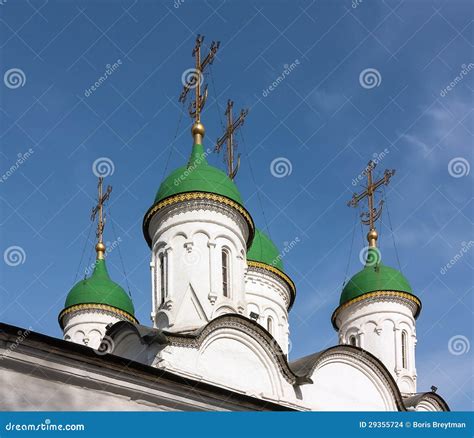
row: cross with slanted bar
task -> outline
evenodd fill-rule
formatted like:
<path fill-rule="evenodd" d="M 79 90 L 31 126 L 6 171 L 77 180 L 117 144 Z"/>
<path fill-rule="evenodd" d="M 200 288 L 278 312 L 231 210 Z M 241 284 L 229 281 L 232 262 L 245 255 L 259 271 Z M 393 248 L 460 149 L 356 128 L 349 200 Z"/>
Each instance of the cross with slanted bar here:
<path fill-rule="evenodd" d="M 104 194 L 103 192 L 103 177 L 99 177 L 98 186 L 98 192 L 97 205 L 92 208 L 91 217 L 91 221 L 94 221 L 98 216 L 98 221 L 97 225 L 96 236 L 98 241 L 96 246 L 97 256 L 99 259 L 104 257 L 105 247 L 103 243 L 103 233 L 105 225 L 105 217 L 103 209 L 105 202 L 109 199 L 112 189 L 112 188 L 109 184 Z"/>
<path fill-rule="evenodd" d="M 380 217 L 382 212 L 383 200 L 380 201 L 378 207 L 374 207 L 374 195 L 377 189 L 383 184 L 387 185 L 389 182 L 391 177 L 395 174 L 395 170 L 385 170 L 384 175 L 377 181 L 373 182 L 372 170 L 376 167 L 376 163 L 371 160 L 363 173 L 367 176 L 367 186 L 365 190 L 359 194 L 354 194 L 352 198 L 347 205 L 349 206 L 356 207 L 360 201 L 367 197 L 368 201 L 368 211 L 361 213 L 361 222 L 365 225 L 369 225 L 369 232 L 367 236 L 369 247 L 376 247 L 376 243 L 378 236 L 378 234 L 375 228 L 375 223 Z"/>
<path fill-rule="evenodd" d="M 234 168 L 234 151 L 237 146 L 234 140 L 234 132 L 244 124 L 245 117 L 248 115 L 248 109 L 242 109 L 239 116 L 234 123 L 233 118 L 233 113 L 232 111 L 234 102 L 229 99 L 227 103 L 227 108 L 225 114 L 227 117 L 227 125 L 225 133 L 218 139 L 215 148 L 215 152 L 219 152 L 226 141 L 226 156 L 225 161 L 227 165 L 227 171 L 229 178 L 234 179 L 240 166 L 240 154 L 238 155 L 236 164 Z"/>
<path fill-rule="evenodd" d="M 207 66 L 212 64 L 220 44 L 220 42 L 212 41 L 210 50 L 206 57 L 201 62 L 201 46 L 204 40 L 204 36 L 198 35 L 196 39 L 196 43 L 194 48 L 192 54 L 196 61 L 194 71 L 191 72 L 189 79 L 187 78 L 179 98 L 179 102 L 185 102 L 188 93 L 191 89 L 195 89 L 195 100 L 190 104 L 189 111 L 190 116 L 195 119 L 195 123 L 200 123 L 200 114 L 205 104 L 207 97 L 207 84 L 202 95 L 201 94 L 201 87 L 203 80 L 203 73 Z"/>

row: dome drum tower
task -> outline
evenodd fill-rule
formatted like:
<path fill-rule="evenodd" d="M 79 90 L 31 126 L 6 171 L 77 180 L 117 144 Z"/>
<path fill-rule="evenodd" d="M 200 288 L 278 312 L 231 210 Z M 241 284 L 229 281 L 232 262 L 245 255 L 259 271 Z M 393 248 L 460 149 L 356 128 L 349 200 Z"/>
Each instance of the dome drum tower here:
<path fill-rule="evenodd" d="M 289 328 L 288 313 L 295 299 L 296 289 L 292 280 L 284 273 L 283 264 L 278 250 L 268 236 L 261 231 L 256 230 L 253 243 L 247 254 L 248 269 L 245 278 L 245 292 L 248 304 L 247 314 L 250 318 L 255 320 L 263 326 L 274 338 L 286 356 L 289 352 Z"/>
<path fill-rule="evenodd" d="M 185 331 L 198 328 L 223 313 L 244 313 L 246 306 L 243 284 L 246 263 L 245 256 L 247 245 L 253 237 L 253 221 L 243 206 L 238 190 L 225 173 L 207 164 L 201 145 L 195 144 L 188 166 L 176 170 L 162 183 L 154 204 L 144 217 L 144 232 L 152 250 L 151 266 L 153 303 L 152 318 L 155 327 L 175 331 Z"/>
<path fill-rule="evenodd" d="M 372 353 L 383 362 L 396 381 L 402 393 L 407 394 L 415 393 L 417 376 L 415 361 L 416 331 L 416 319 L 421 309 L 421 303 L 417 297 L 411 293 L 411 288 L 406 280 L 398 271 L 380 264 L 374 267 L 367 266 L 350 280 L 343 291 L 339 307 L 335 311 L 332 318 L 333 325 L 339 333 L 339 343 L 359 347 Z"/>
<path fill-rule="evenodd" d="M 188 164 L 173 171 L 162 183 L 156 196 L 154 204 L 145 215 L 143 225 L 144 235 L 152 251 L 151 263 L 152 287 L 152 319 L 154 327 L 181 332 L 199 328 L 223 313 L 245 313 L 246 305 L 243 282 L 246 266 L 245 253 L 253 238 L 254 226 L 252 218 L 244 207 L 239 191 L 231 179 L 222 171 L 208 164 L 202 143 L 205 132 L 201 122 L 194 124 L 192 130 L 194 143 Z"/>

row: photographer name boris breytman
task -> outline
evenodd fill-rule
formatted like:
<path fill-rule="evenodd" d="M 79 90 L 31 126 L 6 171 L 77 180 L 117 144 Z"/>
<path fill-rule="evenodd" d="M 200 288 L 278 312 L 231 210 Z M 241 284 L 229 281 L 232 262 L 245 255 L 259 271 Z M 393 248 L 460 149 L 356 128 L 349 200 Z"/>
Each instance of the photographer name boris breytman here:
<path fill-rule="evenodd" d="M 418 422 L 414 421 L 410 424 L 412 428 L 424 428 L 429 429 L 427 428 L 442 429 L 465 429 L 466 427 L 466 423 L 464 422 L 442 422 L 434 421 L 428 422 L 426 421 L 422 422 Z"/>

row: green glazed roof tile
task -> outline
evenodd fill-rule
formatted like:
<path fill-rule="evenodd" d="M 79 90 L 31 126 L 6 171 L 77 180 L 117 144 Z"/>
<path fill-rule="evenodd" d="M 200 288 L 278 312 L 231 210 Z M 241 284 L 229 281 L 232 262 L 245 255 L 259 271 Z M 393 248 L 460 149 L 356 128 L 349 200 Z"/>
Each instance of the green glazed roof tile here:
<path fill-rule="evenodd" d="M 101 304 L 114 307 L 134 316 L 134 307 L 131 299 L 127 293 L 116 283 L 111 280 L 106 267 L 105 260 L 97 260 L 93 273 L 89 278 L 79 281 L 70 291 L 66 299 L 65 308 L 81 304 Z"/>
<path fill-rule="evenodd" d="M 380 259 L 380 254 L 377 250 L 370 249 L 367 255 L 367 260 L 364 269 L 354 275 L 347 283 L 343 289 L 340 299 L 340 305 L 345 303 L 364 294 L 376 291 L 394 291 L 405 292 L 413 294 L 412 289 L 406 278 L 396 269 L 381 264 Z"/>
<path fill-rule="evenodd" d="M 254 239 L 250 248 L 247 253 L 247 259 L 267 264 L 276 268 L 283 272 L 284 272 L 284 268 L 281 255 L 274 243 L 271 240 L 265 233 L 257 229 L 256 228 Z"/>
<path fill-rule="evenodd" d="M 192 151 L 189 161 L 186 166 L 179 167 L 171 173 L 161 184 L 155 198 L 155 203 L 164 199 L 177 194 L 196 191 L 201 192 L 213 193 L 224 196 L 236 202 L 241 205 L 243 205 L 241 196 L 234 182 L 228 177 L 226 173 L 215 167 L 208 164 L 204 150 L 202 145 L 194 145 Z"/>

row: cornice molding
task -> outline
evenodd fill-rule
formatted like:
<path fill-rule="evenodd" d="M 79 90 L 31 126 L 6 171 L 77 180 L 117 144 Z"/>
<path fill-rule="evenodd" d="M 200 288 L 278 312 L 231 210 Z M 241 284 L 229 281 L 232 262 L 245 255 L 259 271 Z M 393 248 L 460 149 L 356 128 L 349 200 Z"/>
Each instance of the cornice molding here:
<path fill-rule="evenodd" d="M 395 301 L 400 302 L 408 306 L 412 310 L 414 318 L 417 318 L 421 310 L 422 305 L 420 300 L 416 296 L 409 293 L 397 291 L 375 291 L 364 294 L 349 301 L 339 306 L 333 313 L 331 320 L 334 327 L 337 331 L 339 328 L 337 325 L 336 320 L 340 312 L 352 305 L 364 301 L 373 301 L 377 300 L 390 301 Z"/>
<path fill-rule="evenodd" d="M 171 196 L 156 203 L 146 212 L 143 222 L 143 233 L 148 244 L 151 249 L 152 240 L 148 233 L 148 227 L 153 217 L 158 213 L 168 208 L 184 202 L 202 201 L 196 205 L 201 207 L 206 206 L 209 208 L 212 207 L 212 203 L 228 207 L 239 214 L 244 220 L 248 228 L 247 248 L 249 248 L 252 242 L 255 230 L 253 219 L 247 210 L 242 206 L 236 202 L 224 196 L 205 192 L 187 192 Z M 196 207 L 195 203 L 194 210 Z"/>
<path fill-rule="evenodd" d="M 267 274 L 269 273 L 274 276 L 280 281 L 284 282 L 288 288 L 290 293 L 290 299 L 288 305 L 288 310 L 290 310 L 293 304 L 296 297 L 296 288 L 294 283 L 289 276 L 284 273 L 278 269 L 270 265 L 260 262 L 249 260 L 247 262 L 248 268 Z"/>
<path fill-rule="evenodd" d="M 84 304 L 80 304 L 71 306 L 65 309 L 60 313 L 58 317 L 59 323 L 63 330 L 65 325 L 63 319 L 67 316 L 72 316 L 71 313 L 81 313 L 90 312 L 105 313 L 110 314 L 119 318 L 120 319 L 129 321 L 135 324 L 138 324 L 138 320 L 134 317 L 126 312 L 122 310 L 112 306 L 101 304 L 88 303 Z"/>

